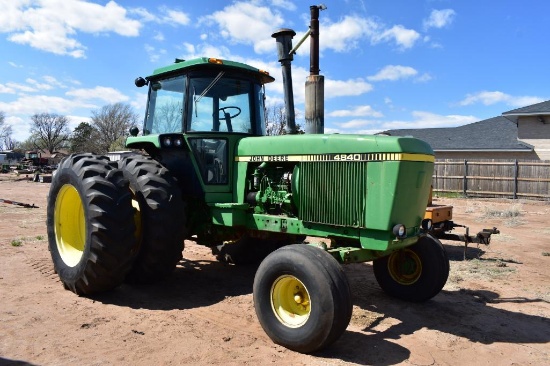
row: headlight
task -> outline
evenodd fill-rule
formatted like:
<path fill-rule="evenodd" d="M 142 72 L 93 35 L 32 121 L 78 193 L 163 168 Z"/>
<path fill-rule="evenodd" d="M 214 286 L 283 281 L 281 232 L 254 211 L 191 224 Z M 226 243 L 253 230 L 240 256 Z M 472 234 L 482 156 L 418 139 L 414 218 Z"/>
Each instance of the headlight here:
<path fill-rule="evenodd" d="M 183 142 L 181 138 L 176 138 L 174 142 L 174 145 L 177 147 L 181 147 L 183 144 Z"/>
<path fill-rule="evenodd" d="M 163 141 L 163 143 L 166 147 L 170 147 L 172 144 L 172 142 L 170 138 L 169 137 L 165 137 Z"/>
<path fill-rule="evenodd" d="M 397 238 L 402 239 L 406 238 L 406 228 L 405 226 L 401 224 L 398 224 L 393 227 L 393 233 Z"/>

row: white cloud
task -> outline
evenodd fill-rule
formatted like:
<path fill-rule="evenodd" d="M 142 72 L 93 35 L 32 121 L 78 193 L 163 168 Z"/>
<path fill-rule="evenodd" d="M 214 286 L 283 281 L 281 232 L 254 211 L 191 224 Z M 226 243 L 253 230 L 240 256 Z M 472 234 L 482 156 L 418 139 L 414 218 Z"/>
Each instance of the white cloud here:
<path fill-rule="evenodd" d="M 360 41 L 366 38 L 371 39 L 374 34 L 376 34 L 379 25 L 372 20 L 356 16 L 345 16 L 341 21 L 334 23 L 329 22 L 329 20 L 322 20 L 322 24 L 320 26 L 320 32 L 323 40 L 320 44 L 321 50 L 326 49 L 331 49 L 337 52 L 343 52 L 357 48 Z"/>
<path fill-rule="evenodd" d="M 372 134 L 387 130 L 396 129 L 417 129 L 426 128 L 449 127 L 455 127 L 480 121 L 477 117 L 465 115 L 440 115 L 435 113 L 423 111 L 412 111 L 410 119 L 402 120 L 397 120 L 387 121 L 374 119 L 370 120 L 358 119 L 340 123 L 334 123 L 338 128 L 333 127 L 325 129 L 325 133 L 342 133 L 365 134 Z M 364 127 L 370 127 L 368 129 Z"/>
<path fill-rule="evenodd" d="M 129 100 L 129 97 L 128 97 L 117 90 L 113 88 L 109 87 L 96 86 L 95 88 L 83 89 L 85 88 L 70 90 L 64 94 L 70 97 L 73 97 L 77 100 L 83 101 L 94 100 L 98 100 L 103 101 L 109 103 L 125 102 Z"/>
<path fill-rule="evenodd" d="M 424 29 L 426 30 L 430 28 L 442 28 L 449 25 L 453 22 L 456 12 L 452 9 L 445 9 L 441 10 L 433 10 L 430 14 L 429 18 L 424 20 L 423 25 Z"/>
<path fill-rule="evenodd" d="M 48 84 L 41 83 L 33 79 L 29 78 L 28 77 L 25 81 L 29 84 L 33 85 L 36 89 L 41 90 L 49 90 L 53 89 L 52 85 Z"/>
<path fill-rule="evenodd" d="M 368 77 L 368 80 L 373 81 L 380 81 L 387 80 L 394 81 L 411 77 L 417 75 L 418 71 L 413 68 L 408 66 L 394 65 L 388 65 L 383 68 L 376 74 Z"/>
<path fill-rule="evenodd" d="M 0 2 L 0 32 L 9 33 L 8 40 L 13 42 L 27 45 L 48 52 L 61 55 L 67 55 L 77 58 L 85 57 L 86 47 L 77 40 L 76 36 L 79 32 L 97 34 L 113 32 L 122 36 L 138 36 L 141 25 L 139 21 L 127 18 L 127 10 L 113 1 L 109 1 L 105 6 L 82 0 L 52 0 L 36 2 L 21 0 L 13 0 Z"/>
<path fill-rule="evenodd" d="M 8 64 L 13 67 L 16 68 L 23 68 L 23 66 L 10 61 L 9 60 Z"/>
<path fill-rule="evenodd" d="M 46 75 L 42 77 L 47 83 L 53 86 L 61 88 L 67 88 L 67 86 L 63 83 L 59 81 L 54 77 L 52 76 Z"/>
<path fill-rule="evenodd" d="M 190 19 L 188 15 L 187 14 L 183 12 L 170 9 L 166 7 L 162 7 L 161 10 L 164 13 L 162 17 L 162 22 L 167 24 L 176 25 L 187 25 L 190 23 Z"/>
<path fill-rule="evenodd" d="M 357 96 L 368 92 L 373 89 L 372 85 L 360 78 L 356 79 L 352 79 L 344 81 L 340 80 L 325 79 L 325 99 L 346 96 Z"/>
<path fill-rule="evenodd" d="M 355 119 L 346 122 L 342 122 L 336 123 L 334 124 L 336 125 L 343 129 L 353 129 L 362 128 L 374 124 L 372 120 Z"/>
<path fill-rule="evenodd" d="M 480 103 L 484 105 L 491 105 L 499 103 L 504 103 L 510 106 L 521 107 L 542 102 L 545 100 L 544 98 L 532 96 L 515 96 L 498 91 L 482 91 L 472 94 L 467 94 L 466 98 L 459 102 L 460 105 L 465 106 Z"/>
<path fill-rule="evenodd" d="M 7 115 L 18 115 L 25 114 L 30 115 L 44 112 L 64 114 L 69 112 L 76 108 L 96 108 L 96 105 L 84 101 L 53 96 L 41 95 L 23 95 L 11 102 L 0 102 L 0 110 L 4 111 Z"/>
<path fill-rule="evenodd" d="M 393 27 L 373 36 L 374 43 L 394 41 L 399 47 L 403 49 L 407 49 L 413 47 L 416 41 L 420 38 L 420 34 L 414 30 L 405 28 L 401 25 L 395 25 Z"/>
<path fill-rule="evenodd" d="M 161 56 L 165 55 L 168 52 L 164 49 L 158 49 L 148 44 L 145 44 L 144 47 L 145 51 L 148 55 L 149 56 L 149 60 L 153 63 L 155 63 L 159 61 Z"/>
<path fill-rule="evenodd" d="M 0 84 L 0 94 L 15 94 L 16 92 L 14 88 L 10 86 L 6 85 Z"/>
<path fill-rule="evenodd" d="M 157 31 L 153 37 L 153 39 L 159 42 L 161 42 L 165 40 L 164 34 L 162 32 L 158 31 Z"/>
<path fill-rule="evenodd" d="M 385 42 L 395 42 L 399 48 L 407 49 L 413 46 L 416 41 L 420 38 L 420 34 L 414 30 L 405 28 L 401 25 L 396 25 L 388 29 L 385 25 L 374 19 L 355 16 L 345 16 L 341 21 L 332 23 L 328 20 L 321 20 L 321 36 L 323 41 L 320 45 L 321 50 L 326 49 L 331 49 L 337 52 L 346 52 L 360 47 L 360 43 L 367 40 L 374 44 Z"/>
<path fill-rule="evenodd" d="M 272 0 L 272 5 L 289 11 L 295 11 L 297 8 L 295 4 L 290 1 L 286 0 Z"/>
<path fill-rule="evenodd" d="M 38 90 L 37 89 L 31 86 L 17 83 L 10 82 L 5 85 L 10 88 L 21 92 L 28 93 L 36 92 Z"/>
<path fill-rule="evenodd" d="M 277 12 L 265 6 L 261 6 L 246 2 L 236 2 L 213 14 L 202 19 L 201 22 L 213 22 L 217 24 L 220 29 L 220 35 L 232 42 L 243 44 L 252 45 L 256 53 L 260 53 L 271 52 L 276 46 L 274 41 L 270 36 L 274 29 L 281 26 L 284 22 L 283 17 Z"/>
<path fill-rule="evenodd" d="M 365 116 L 374 117 L 383 117 L 382 113 L 373 109 L 370 105 L 364 105 L 362 106 L 356 106 L 355 108 L 342 110 L 336 110 L 331 112 L 327 114 L 327 116 L 334 117 L 367 117 Z"/>
<path fill-rule="evenodd" d="M 455 115 L 441 115 L 430 112 L 420 111 L 412 111 L 412 120 L 408 121 L 393 121 L 383 122 L 382 126 L 384 130 L 389 129 L 408 129 L 412 128 L 416 129 L 421 128 L 451 127 L 455 127 L 479 121 L 477 117 L 473 116 Z"/>

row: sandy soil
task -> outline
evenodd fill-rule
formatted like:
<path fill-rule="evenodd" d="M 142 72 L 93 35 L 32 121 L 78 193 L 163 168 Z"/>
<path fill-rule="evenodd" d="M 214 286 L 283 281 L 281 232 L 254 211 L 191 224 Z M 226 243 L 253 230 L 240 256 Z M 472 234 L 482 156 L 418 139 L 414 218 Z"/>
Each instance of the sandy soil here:
<path fill-rule="evenodd" d="M 36 205 L 33 209 L 0 202 L 0 365 L 104 365 L 255 364 L 324 365 L 365 364 L 394 365 L 462 365 L 481 364 L 504 365 L 550 365 L 550 204 L 545 202 L 494 200 L 439 199 L 434 203 L 455 205 L 455 221 L 470 226 L 473 232 L 496 225 L 501 231 L 488 246 L 468 248 L 469 261 L 462 261 L 463 246 L 457 242 L 444 242 L 451 261 L 451 275 L 443 291 L 428 303 L 412 304 L 389 298 L 378 288 L 369 263 L 345 266 L 352 287 L 354 308 L 352 320 L 344 335 L 329 348 L 313 355 L 302 355 L 273 344 L 261 328 L 255 316 L 252 300 L 252 285 L 255 268 L 230 266 L 217 262 L 206 248 L 187 241 L 184 257 L 172 277 L 158 285 L 138 286 L 124 285 L 114 291 L 92 298 L 79 297 L 64 289 L 53 270 L 47 246 L 45 219 L 49 183 L 35 183 L 5 175 L 0 177 L 0 198 Z"/>

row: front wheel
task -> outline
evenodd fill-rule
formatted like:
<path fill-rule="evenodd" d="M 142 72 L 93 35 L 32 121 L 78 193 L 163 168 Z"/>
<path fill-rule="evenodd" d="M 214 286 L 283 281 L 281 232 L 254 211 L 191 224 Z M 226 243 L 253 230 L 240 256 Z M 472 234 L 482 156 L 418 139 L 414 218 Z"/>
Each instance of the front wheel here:
<path fill-rule="evenodd" d="M 449 273 L 449 261 L 444 248 L 440 241 L 428 235 L 420 238 L 417 243 L 409 247 L 394 252 L 388 256 L 374 260 L 373 265 L 374 274 L 380 287 L 389 295 L 404 300 L 418 302 L 429 300 L 440 292 L 447 280 Z"/>
<path fill-rule="evenodd" d="M 257 316 L 265 332 L 276 343 L 293 350 L 304 353 L 310 353 L 330 345 L 344 332 L 350 320 L 352 312 L 351 294 L 347 279 L 339 263 L 328 253 L 318 248 L 301 244 L 284 246 L 268 255 L 260 265 L 255 276 L 253 288 L 254 304 Z"/>

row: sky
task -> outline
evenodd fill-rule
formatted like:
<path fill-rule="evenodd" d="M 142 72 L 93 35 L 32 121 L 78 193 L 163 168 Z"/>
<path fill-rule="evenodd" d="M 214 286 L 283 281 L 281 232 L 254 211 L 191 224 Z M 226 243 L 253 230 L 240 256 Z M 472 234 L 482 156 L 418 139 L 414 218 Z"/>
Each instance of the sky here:
<path fill-rule="evenodd" d="M 13 139 L 23 141 L 29 137 L 31 116 L 37 113 L 51 113 L 69 117 L 71 131 L 81 122 L 89 122 L 92 112 L 106 105 L 119 102 L 130 104 L 143 119 L 147 89 L 134 87 L 134 78 L 150 75 L 154 69 L 174 63 L 175 58 L 216 57 L 243 62 L 269 72 L 277 81 L 266 86 L 268 105 L 283 104 L 282 74 L 272 33 L 282 28 L 292 28 L 297 34 L 293 41 L 295 46 L 310 25 L 310 5 L 324 4 L 328 8 L 320 12 L 320 74 L 325 77 L 325 133 L 374 133 L 390 129 L 413 128 L 455 127 L 500 115 L 504 112 L 550 99 L 550 44 L 548 40 L 550 20 L 550 2 L 543 0 L 385 0 L 323 0 L 319 2 L 295 0 L 253 0 L 249 1 L 133 0 L 104 1 L 94 0 L 0 0 L 0 107 L 13 131 Z M 304 85 L 309 72 L 309 39 L 297 51 L 292 66 L 297 123 L 304 125 Z"/>

